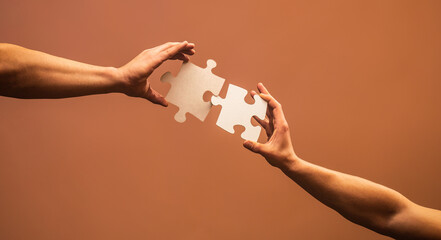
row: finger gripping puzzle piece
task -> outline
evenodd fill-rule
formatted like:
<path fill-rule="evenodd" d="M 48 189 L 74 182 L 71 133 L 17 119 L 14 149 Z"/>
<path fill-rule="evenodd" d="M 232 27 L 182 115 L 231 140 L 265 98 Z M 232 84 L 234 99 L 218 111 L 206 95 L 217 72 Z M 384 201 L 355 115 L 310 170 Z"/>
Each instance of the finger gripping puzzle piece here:
<path fill-rule="evenodd" d="M 185 113 L 190 113 L 202 121 L 204 121 L 212 106 L 211 102 L 204 102 L 203 97 L 204 93 L 208 91 L 216 95 L 218 95 L 224 83 L 225 79 L 224 79 L 215 75 L 210 71 L 216 66 L 216 62 L 214 60 L 208 59 L 206 68 L 201 68 L 189 62 L 183 63 L 177 76 L 175 77 L 169 72 L 162 75 L 161 82 L 171 83 L 171 87 L 165 98 L 169 102 L 179 107 L 179 111 L 175 114 L 175 120 L 182 123 L 186 120 Z"/>
<path fill-rule="evenodd" d="M 223 99 L 218 96 L 212 96 L 211 101 L 213 105 L 221 105 L 222 107 L 221 111 L 216 124 L 223 129 L 230 133 L 234 133 L 234 126 L 241 125 L 245 127 L 245 131 L 241 135 L 242 139 L 256 141 L 260 135 L 261 127 L 259 126 L 253 126 L 251 123 L 251 119 L 254 115 L 263 120 L 265 117 L 267 106 L 267 102 L 257 95 L 253 96 L 255 103 L 253 104 L 249 104 L 245 102 L 245 97 L 247 94 L 247 90 L 229 83 L 227 94 L 225 99 Z"/>

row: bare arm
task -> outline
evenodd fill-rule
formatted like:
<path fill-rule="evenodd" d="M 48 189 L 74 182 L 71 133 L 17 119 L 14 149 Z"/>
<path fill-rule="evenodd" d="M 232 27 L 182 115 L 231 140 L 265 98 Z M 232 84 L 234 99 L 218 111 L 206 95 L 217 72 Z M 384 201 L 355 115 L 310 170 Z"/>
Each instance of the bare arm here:
<path fill-rule="evenodd" d="M 412 202 L 396 191 L 364 179 L 324 168 L 305 161 L 297 157 L 292 147 L 288 124 L 285 119 L 281 105 L 272 97 L 263 85 L 259 84 L 260 96 L 269 103 L 269 109 L 267 113 L 267 119 L 263 120 L 256 119 L 266 131 L 268 136 L 268 142 L 264 144 L 248 141 L 244 141 L 244 146 L 254 152 L 261 154 L 272 165 L 279 168 L 289 177 L 322 203 L 335 210 L 350 221 L 382 234 L 399 239 L 441 239 L 441 211 L 420 206 Z M 258 94 L 252 91 L 252 95 Z"/>
<path fill-rule="evenodd" d="M 194 45 L 186 42 L 167 43 L 144 51 L 127 64 L 119 68 L 95 66 L 58 57 L 10 44 L 0 44 L 0 95 L 19 98 L 60 98 L 73 97 L 94 94 L 100 94 L 116 92 L 124 93 L 130 96 L 146 98 L 154 103 L 166 106 L 167 102 L 162 96 L 151 88 L 148 78 L 154 70 L 163 62 L 169 59 L 177 59 L 188 61 L 188 55 L 194 54 Z"/>

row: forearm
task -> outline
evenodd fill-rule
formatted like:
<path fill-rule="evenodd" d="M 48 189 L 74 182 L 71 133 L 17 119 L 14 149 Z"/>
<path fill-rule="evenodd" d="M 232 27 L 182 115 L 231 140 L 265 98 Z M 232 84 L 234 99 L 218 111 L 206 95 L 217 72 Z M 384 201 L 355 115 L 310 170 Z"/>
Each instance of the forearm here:
<path fill-rule="evenodd" d="M 263 156 L 271 165 L 279 168 L 288 176 L 309 193 L 321 202 L 335 210 L 346 218 L 355 223 L 385 235 L 400 239 L 441 239 L 441 211 L 422 207 L 413 203 L 399 193 L 393 190 L 361 178 L 330 170 L 304 161 L 297 157 L 292 146 L 288 124 L 284 116 L 281 104 L 273 97 L 269 93 L 262 83 L 258 83 L 261 98 L 268 102 L 267 118 L 263 120 L 255 118 L 258 123 L 265 129 L 269 140 L 264 144 L 250 141 L 244 141 L 244 147 Z M 250 92 L 253 96 L 258 93 Z"/>
<path fill-rule="evenodd" d="M 66 59 L 8 44 L 0 44 L 0 95 L 19 98 L 61 98 L 115 92 L 122 92 L 124 87 L 123 81 L 118 74 L 117 69 L 110 67 L 103 67 L 86 64 Z"/>
<path fill-rule="evenodd" d="M 393 235 L 394 229 L 391 228 L 391 222 L 396 215 L 404 210 L 411 202 L 399 193 L 393 190 L 367 180 L 327 169 L 307 162 L 297 158 L 293 158 L 289 165 L 282 169 L 283 172 L 319 201 L 335 210 L 350 221 L 363 226 L 380 233 L 388 235 Z"/>

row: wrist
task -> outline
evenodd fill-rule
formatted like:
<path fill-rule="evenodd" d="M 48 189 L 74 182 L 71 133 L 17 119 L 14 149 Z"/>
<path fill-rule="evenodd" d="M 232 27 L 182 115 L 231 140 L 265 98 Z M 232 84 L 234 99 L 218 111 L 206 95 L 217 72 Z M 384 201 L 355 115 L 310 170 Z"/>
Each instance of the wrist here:
<path fill-rule="evenodd" d="M 126 93 L 127 85 L 122 73 L 121 73 L 120 69 L 113 67 L 106 67 L 105 69 L 105 73 L 108 80 L 109 80 L 110 86 L 110 92 L 119 93 Z"/>
<path fill-rule="evenodd" d="M 281 171 L 286 172 L 291 172 L 296 170 L 294 169 L 297 169 L 302 160 L 297 156 L 295 154 L 291 154 L 287 156 L 283 162 L 283 164 L 279 167 Z"/>

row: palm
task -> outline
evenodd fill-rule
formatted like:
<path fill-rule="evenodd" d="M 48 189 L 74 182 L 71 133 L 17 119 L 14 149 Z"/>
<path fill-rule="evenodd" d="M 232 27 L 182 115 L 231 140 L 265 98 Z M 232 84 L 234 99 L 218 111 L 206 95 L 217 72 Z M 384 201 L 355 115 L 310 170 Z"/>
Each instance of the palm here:
<path fill-rule="evenodd" d="M 169 59 L 177 59 L 188 62 L 189 58 L 187 55 L 192 55 L 195 53 L 194 49 L 194 44 L 190 44 L 186 42 L 180 43 L 167 43 L 154 48 L 145 50 L 124 66 L 119 69 L 127 85 L 126 94 L 130 96 L 144 98 L 156 104 L 167 106 L 167 102 L 162 95 L 151 88 L 151 85 L 148 79 L 155 69 L 161 65 L 165 61 Z"/>

